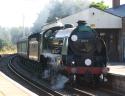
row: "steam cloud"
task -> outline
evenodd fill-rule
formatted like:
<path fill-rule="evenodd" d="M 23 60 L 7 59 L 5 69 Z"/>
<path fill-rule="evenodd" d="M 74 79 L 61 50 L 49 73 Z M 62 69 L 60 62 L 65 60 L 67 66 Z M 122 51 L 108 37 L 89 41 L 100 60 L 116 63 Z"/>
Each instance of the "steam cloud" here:
<path fill-rule="evenodd" d="M 60 74 L 58 75 L 57 76 L 55 84 L 52 86 L 52 89 L 57 90 L 63 89 L 65 85 L 65 84 L 69 79 L 67 77 Z"/>
<path fill-rule="evenodd" d="M 88 0 L 67 0 L 69 1 L 65 0 L 50 0 L 49 4 L 42 10 L 38 16 L 38 17 L 34 23 L 34 26 L 32 28 L 32 32 L 34 33 L 41 32 L 41 27 L 47 23 L 48 23 L 52 22 L 56 20 L 56 17 L 61 18 L 63 18 L 70 15 L 78 12 L 84 9 L 89 7 L 90 3 Z"/>

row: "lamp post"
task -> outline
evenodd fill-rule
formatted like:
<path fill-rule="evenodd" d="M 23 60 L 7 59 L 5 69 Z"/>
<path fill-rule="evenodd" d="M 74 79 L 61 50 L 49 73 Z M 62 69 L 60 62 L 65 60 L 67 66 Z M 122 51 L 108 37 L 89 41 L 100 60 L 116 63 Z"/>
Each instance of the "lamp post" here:
<path fill-rule="evenodd" d="M 22 21 L 23 25 L 23 37 L 25 37 L 25 23 L 24 20 L 25 22 L 25 17 L 23 13 Z"/>

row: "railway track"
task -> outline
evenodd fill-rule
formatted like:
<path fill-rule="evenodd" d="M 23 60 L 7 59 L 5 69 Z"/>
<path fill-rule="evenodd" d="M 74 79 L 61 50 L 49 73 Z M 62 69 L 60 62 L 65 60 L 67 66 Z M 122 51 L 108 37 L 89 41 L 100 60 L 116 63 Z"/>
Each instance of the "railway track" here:
<path fill-rule="evenodd" d="M 43 92 L 49 96 L 94 96 L 94 95 L 88 92 L 78 89 L 70 87 L 71 88 L 65 89 L 64 87 L 64 90 L 54 90 L 44 85 L 41 85 L 40 83 L 40 85 L 36 82 L 33 81 L 21 74 L 17 71 L 13 64 L 14 58 L 17 56 L 13 56 L 8 64 L 9 69 L 19 77 L 24 80 L 29 84 L 33 86 L 37 89 Z"/>
<path fill-rule="evenodd" d="M 29 84 L 33 86 L 40 91 L 44 92 L 46 95 L 51 96 L 124 96 L 124 94 L 120 93 L 119 92 L 110 90 L 102 87 L 97 89 L 92 89 L 88 87 L 84 86 L 86 87 L 80 86 L 82 87 L 71 86 L 67 86 L 69 87 L 62 89 L 64 90 L 54 90 L 44 85 L 37 83 L 39 82 L 34 82 L 34 81 L 30 79 L 18 72 L 13 64 L 14 61 L 16 56 L 13 56 L 8 64 L 9 69 L 18 76 L 22 79 L 24 80 Z"/>
<path fill-rule="evenodd" d="M 124 93 L 120 92 L 116 91 L 118 90 L 113 90 L 109 88 L 106 87 L 106 88 L 103 86 L 98 87 L 100 88 L 95 88 L 95 89 L 88 87 L 85 85 L 84 87 L 82 86 L 83 87 L 79 86 L 75 87 L 77 86 L 73 86 L 74 89 L 80 91 L 89 93 L 91 96 L 125 96 Z"/>
<path fill-rule="evenodd" d="M 9 69 L 19 77 L 24 80 L 28 83 L 33 86 L 39 90 L 48 94 L 48 96 L 56 96 L 54 95 L 58 96 L 62 96 L 64 95 L 55 91 L 51 90 L 48 88 L 44 86 L 39 86 L 34 82 L 33 82 L 21 74 L 17 72 L 17 71 L 13 65 L 12 66 L 12 62 L 14 58 L 13 56 L 12 58 L 8 64 Z"/>

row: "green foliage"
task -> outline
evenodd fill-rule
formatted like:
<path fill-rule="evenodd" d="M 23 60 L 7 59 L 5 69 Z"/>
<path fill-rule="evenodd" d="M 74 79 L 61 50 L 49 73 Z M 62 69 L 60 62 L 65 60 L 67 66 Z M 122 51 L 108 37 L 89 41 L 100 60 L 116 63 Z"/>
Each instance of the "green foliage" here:
<path fill-rule="evenodd" d="M 0 51 L 3 47 L 3 41 L 4 40 L 0 39 Z"/>
<path fill-rule="evenodd" d="M 9 29 L 8 28 L 4 28 L 0 26 L 0 39 L 8 41 L 10 41 L 11 37 L 10 36 Z"/>
<path fill-rule="evenodd" d="M 11 28 L 10 30 L 11 38 L 11 42 L 12 40 L 13 44 L 17 44 L 15 43 L 20 40 L 20 39 L 23 35 L 23 30 L 20 26 L 20 28 L 13 27 L 15 28 Z"/>
<path fill-rule="evenodd" d="M 0 50 L 1 50 L 6 46 L 10 46 L 12 44 L 8 41 L 0 39 Z"/>
<path fill-rule="evenodd" d="M 24 37 L 23 37 L 23 33 L 24 29 L 23 27 L 18 27 L 8 28 L 4 28 L 0 26 L 0 54 L 2 52 L 16 50 L 16 45 L 17 41 L 21 40 L 19 39 L 26 38 L 28 35 L 29 37 L 30 31 L 30 29 L 29 28 L 25 28 L 25 37 Z"/>
<path fill-rule="evenodd" d="M 104 10 L 110 7 L 106 5 L 105 5 L 103 1 L 97 3 L 93 2 L 92 1 L 92 5 L 91 3 L 89 7 L 94 7 L 99 9 Z"/>
<path fill-rule="evenodd" d="M 11 41 L 4 40 L 0 39 L 0 54 L 4 54 L 15 53 L 16 51 L 16 46 L 11 43 Z"/>

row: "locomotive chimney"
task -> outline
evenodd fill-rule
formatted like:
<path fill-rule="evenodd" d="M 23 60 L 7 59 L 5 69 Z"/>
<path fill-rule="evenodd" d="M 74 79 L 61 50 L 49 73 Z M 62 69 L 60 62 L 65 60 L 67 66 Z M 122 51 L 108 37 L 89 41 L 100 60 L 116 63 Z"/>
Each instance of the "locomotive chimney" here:
<path fill-rule="evenodd" d="M 78 23 L 78 26 L 85 25 L 86 23 L 86 21 L 80 20 L 76 23 Z"/>
<path fill-rule="evenodd" d="M 112 7 L 114 8 L 120 6 L 120 0 L 112 0 Z"/>

